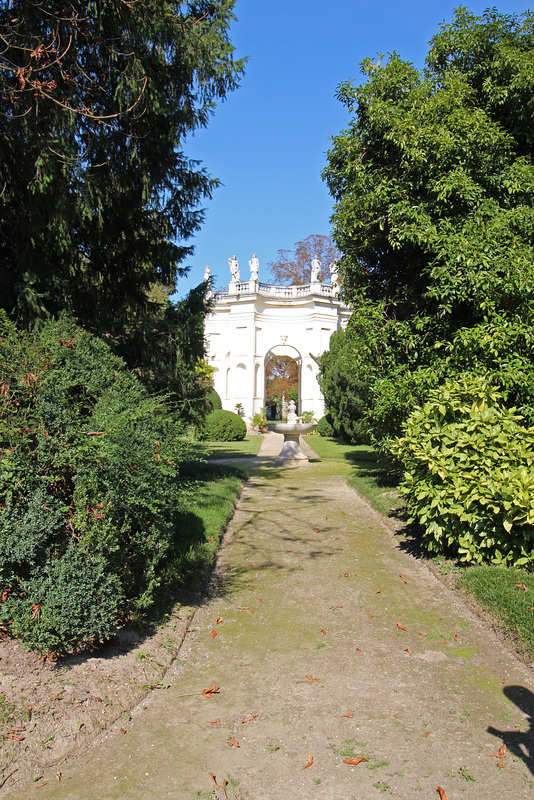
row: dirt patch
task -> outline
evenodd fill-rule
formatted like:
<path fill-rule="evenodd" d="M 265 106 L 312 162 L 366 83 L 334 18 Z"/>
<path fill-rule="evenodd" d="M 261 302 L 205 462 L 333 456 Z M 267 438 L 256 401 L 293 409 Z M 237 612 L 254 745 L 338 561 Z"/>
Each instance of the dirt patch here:
<path fill-rule="evenodd" d="M 55 765 L 60 773 L 62 762 L 87 750 L 103 732 L 119 719 L 130 720 L 136 708 L 150 692 L 165 688 L 165 675 L 181 645 L 194 613 L 191 607 L 179 606 L 170 614 L 167 622 L 156 631 L 120 629 L 111 643 L 99 651 L 72 656 L 56 661 L 42 660 L 34 653 L 26 651 L 15 641 L 7 640 L 0 643 L 0 786 L 6 788 L 16 783 L 39 780 L 46 770 Z"/>

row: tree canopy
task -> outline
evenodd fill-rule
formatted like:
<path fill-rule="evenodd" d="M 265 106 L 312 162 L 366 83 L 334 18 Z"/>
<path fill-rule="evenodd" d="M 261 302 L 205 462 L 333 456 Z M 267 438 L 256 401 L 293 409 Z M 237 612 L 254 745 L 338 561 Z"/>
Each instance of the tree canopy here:
<path fill-rule="evenodd" d="M 170 0 L 85 0 L 49 0 L 38 4 L 25 0 L 0 1 L 0 305 L 24 325 L 64 309 L 96 329 L 121 333 L 133 308 L 143 305 L 153 283 L 173 286 L 190 249 L 185 243 L 203 221 L 199 203 L 218 183 L 182 151 L 186 135 L 206 124 L 214 104 L 237 86 L 244 62 L 235 59 L 228 35 L 235 0 L 201 0 L 175 3 Z"/>
<path fill-rule="evenodd" d="M 334 138 L 324 175 L 334 199 L 333 237 L 343 254 L 340 269 L 342 288 L 362 322 L 354 321 L 336 348 L 346 361 L 356 361 L 360 387 L 365 369 L 370 373 L 363 404 L 371 431 L 384 438 L 383 419 L 389 420 L 389 433 L 396 434 L 417 400 L 447 377 L 469 370 L 485 374 L 502 387 L 510 405 L 516 404 L 534 421 L 534 350 L 532 338 L 534 275 L 534 13 L 506 17 L 492 10 L 479 17 L 460 7 L 450 24 L 443 24 L 431 42 L 426 67 L 420 71 L 394 53 L 384 60 L 362 62 L 365 83 L 344 82 L 337 93 L 351 115 L 349 127 Z M 384 319 L 389 362 L 388 368 L 370 338 L 363 348 L 361 328 L 369 312 L 368 302 L 374 303 Z M 324 359 L 323 381 L 332 383 L 333 354 Z M 346 430 L 354 429 L 353 420 L 347 420 Z"/>
<path fill-rule="evenodd" d="M 274 279 L 282 284 L 293 285 L 304 285 L 310 283 L 311 265 L 313 259 L 317 258 L 320 262 L 319 281 L 330 279 L 330 272 L 329 265 L 338 259 L 340 254 L 329 236 L 313 234 L 295 244 L 293 250 L 278 250 L 277 258 L 268 264 Z"/>

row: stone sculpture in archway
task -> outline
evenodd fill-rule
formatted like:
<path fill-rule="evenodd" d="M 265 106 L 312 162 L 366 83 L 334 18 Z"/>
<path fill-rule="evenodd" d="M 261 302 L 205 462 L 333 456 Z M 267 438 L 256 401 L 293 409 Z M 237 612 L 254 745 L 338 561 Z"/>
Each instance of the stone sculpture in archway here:
<path fill-rule="evenodd" d="M 336 271 L 333 283 L 320 283 L 315 280 L 306 285 L 292 286 L 278 286 L 261 283 L 258 278 L 259 262 L 254 253 L 249 263 L 251 274 L 249 281 L 240 281 L 236 271 L 237 257 L 228 260 L 232 270 L 228 290 L 214 293 L 214 308 L 206 320 L 205 327 L 209 363 L 215 368 L 214 384 L 225 409 L 234 411 L 237 403 L 241 403 L 246 417 L 250 417 L 265 406 L 265 369 L 269 359 L 275 356 L 289 356 L 297 361 L 299 372 L 299 396 L 297 406 L 298 413 L 312 411 L 318 420 L 324 413 L 324 402 L 317 380 L 318 368 L 313 356 L 318 356 L 328 348 L 331 334 L 347 324 L 351 312 L 339 297 Z"/>

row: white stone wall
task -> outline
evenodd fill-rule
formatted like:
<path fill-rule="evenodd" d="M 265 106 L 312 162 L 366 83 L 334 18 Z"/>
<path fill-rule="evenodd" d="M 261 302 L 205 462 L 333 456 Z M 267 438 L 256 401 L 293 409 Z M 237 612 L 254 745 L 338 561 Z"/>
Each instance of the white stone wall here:
<path fill-rule="evenodd" d="M 318 367 L 311 355 L 319 355 L 328 348 L 331 334 L 347 323 L 351 312 L 339 299 L 335 285 L 315 283 L 307 286 L 279 287 L 252 281 L 230 284 L 228 292 L 217 293 L 213 311 L 206 320 L 205 329 L 209 363 L 215 368 L 214 383 L 225 409 L 234 411 L 237 402 L 243 404 L 245 418 L 249 418 L 265 404 L 265 367 L 270 355 L 292 356 L 299 366 L 299 412 L 312 411 L 318 420 L 324 413 L 324 401 L 317 381 Z"/>

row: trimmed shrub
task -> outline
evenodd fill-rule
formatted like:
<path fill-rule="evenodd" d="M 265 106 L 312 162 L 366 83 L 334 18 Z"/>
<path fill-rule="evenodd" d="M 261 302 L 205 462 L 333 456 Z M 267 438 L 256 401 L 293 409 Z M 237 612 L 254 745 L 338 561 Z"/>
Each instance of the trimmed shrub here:
<path fill-rule="evenodd" d="M 210 407 L 211 411 L 218 410 L 222 410 L 222 402 L 220 397 L 218 393 L 213 389 L 208 396 L 208 400 Z"/>
<path fill-rule="evenodd" d="M 220 409 L 212 412 L 208 414 L 202 427 L 199 438 L 210 441 L 240 441 L 244 439 L 246 435 L 246 424 L 238 415 L 232 412 Z"/>
<path fill-rule="evenodd" d="M 404 434 L 392 447 L 393 454 L 402 462 L 405 472 L 400 492 L 405 496 L 412 523 L 415 519 L 420 524 L 423 541 L 428 550 L 454 556 L 463 562 L 489 561 L 496 564 L 533 567 L 534 561 L 534 430 L 525 428 L 520 415 L 505 407 L 503 394 L 480 377 L 468 376 L 430 392 L 428 402 L 409 416 Z"/>
<path fill-rule="evenodd" d="M 190 496 L 190 485 L 181 475 L 181 464 L 190 451 L 181 434 L 182 426 L 162 397 L 154 398 L 104 343 L 66 319 L 48 324 L 35 336 L 19 331 L 0 312 L 0 596 L 0 626 L 28 646 L 57 653 L 68 652 L 86 643 L 99 643 L 108 637 L 119 619 L 145 611 L 151 604 L 180 529 L 180 516 Z"/>
<path fill-rule="evenodd" d="M 319 420 L 316 431 L 320 436 L 327 437 L 334 437 L 334 428 L 331 422 L 331 417 L 329 414 L 324 416 Z"/>

